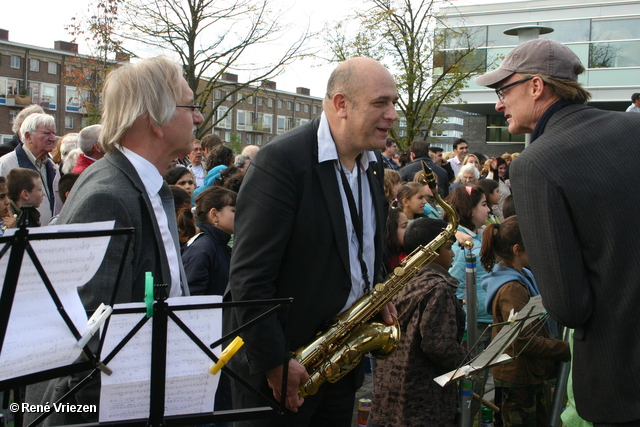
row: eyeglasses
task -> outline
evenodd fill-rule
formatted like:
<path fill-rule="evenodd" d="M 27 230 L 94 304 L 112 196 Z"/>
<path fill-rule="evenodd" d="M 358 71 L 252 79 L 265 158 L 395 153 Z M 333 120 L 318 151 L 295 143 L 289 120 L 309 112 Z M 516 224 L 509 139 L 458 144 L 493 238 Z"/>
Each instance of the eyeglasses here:
<path fill-rule="evenodd" d="M 525 82 L 532 79 L 534 77 L 527 77 L 522 79 L 521 79 L 511 83 L 505 85 L 496 89 L 495 90 L 496 93 L 498 97 L 501 102 L 504 102 L 504 90 L 517 84 Z"/>
<path fill-rule="evenodd" d="M 201 111 L 201 105 L 194 104 L 195 105 L 178 105 L 175 107 L 180 108 L 186 108 L 190 109 L 192 113 L 195 113 L 197 111 Z"/>

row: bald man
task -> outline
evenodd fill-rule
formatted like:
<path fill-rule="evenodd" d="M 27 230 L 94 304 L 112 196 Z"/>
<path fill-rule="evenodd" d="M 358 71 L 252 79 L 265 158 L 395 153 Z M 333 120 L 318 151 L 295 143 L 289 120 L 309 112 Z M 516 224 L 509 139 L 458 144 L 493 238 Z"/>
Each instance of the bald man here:
<path fill-rule="evenodd" d="M 313 425 L 350 426 L 356 390 L 362 384 L 363 372 L 360 366 L 336 383 L 324 383 L 316 394 L 300 400 L 297 389 L 309 379 L 305 367 L 293 359 L 288 364 L 288 386 L 286 392 L 281 389 L 284 357 L 297 348 L 308 343 L 325 322 L 348 308 L 378 281 L 381 270 L 384 223 L 383 164 L 378 150 L 382 149 L 397 116 L 395 106 L 398 96 L 394 78 L 379 62 L 366 58 L 353 58 L 338 66 L 329 79 L 321 116 L 276 138 L 257 153 L 248 171 L 238 197 L 235 221 L 235 240 L 231 263 L 230 288 L 234 301 L 291 297 L 295 300 L 289 309 L 288 343 L 285 339 L 283 319 L 273 315 L 244 334 L 245 344 L 238 365 L 265 394 L 273 394 L 277 400 L 284 398 L 290 412 L 278 419 L 250 422 L 242 425 L 260 426 Z M 238 407 L 265 406 L 239 385 L 234 390 L 234 402 Z M 235 310 L 235 320 L 242 325 L 264 311 L 264 307 Z M 387 306 L 381 315 L 390 324 L 393 306 Z"/>

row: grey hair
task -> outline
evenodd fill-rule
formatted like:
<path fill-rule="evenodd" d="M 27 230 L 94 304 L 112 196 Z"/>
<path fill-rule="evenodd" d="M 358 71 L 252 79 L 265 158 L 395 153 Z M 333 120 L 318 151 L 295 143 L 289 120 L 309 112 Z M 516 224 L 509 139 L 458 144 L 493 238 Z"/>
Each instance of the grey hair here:
<path fill-rule="evenodd" d="M 20 111 L 16 116 L 11 130 L 15 133 L 19 133 L 21 125 L 28 116 L 35 113 L 44 114 L 44 110 L 40 105 L 33 104 Z"/>
<path fill-rule="evenodd" d="M 68 133 L 62 137 L 62 139 L 60 142 L 60 155 L 63 159 L 73 150 L 79 148 L 79 133 Z"/>
<path fill-rule="evenodd" d="M 480 175 L 478 170 L 476 166 L 475 165 L 471 163 L 467 163 L 467 164 L 461 167 L 457 175 L 457 181 L 461 181 L 464 173 L 469 171 L 473 171 L 474 178 L 477 182 L 480 178 Z"/>
<path fill-rule="evenodd" d="M 20 134 L 22 139 L 27 132 L 31 134 L 35 132 L 39 126 L 55 126 L 55 121 L 53 116 L 47 114 L 41 113 L 33 113 L 28 116 L 23 122 L 20 128 Z"/>
<path fill-rule="evenodd" d="M 83 128 L 79 134 L 79 147 L 82 151 L 87 156 L 91 154 L 93 150 L 94 144 L 98 142 L 98 141 L 102 126 L 98 124 Z"/>
<path fill-rule="evenodd" d="M 80 148 L 74 148 L 63 156 L 62 171 L 61 169 L 62 174 L 66 174 L 71 173 L 77 162 L 78 157 L 82 152 Z"/>
<path fill-rule="evenodd" d="M 246 161 L 247 160 L 251 160 L 251 157 L 247 155 L 242 154 L 235 157 L 234 166 L 238 168 L 243 168 Z"/>
<path fill-rule="evenodd" d="M 99 141 L 105 153 L 111 151 L 133 125 L 136 120 L 142 117 L 148 117 L 151 126 L 161 126 L 167 124 L 172 118 L 176 112 L 176 106 L 182 95 L 181 81 L 183 74 L 182 67 L 165 56 L 160 56 L 153 58 L 145 59 L 137 63 L 125 65 L 113 71 L 107 76 L 103 91 L 103 102 L 102 125 Z"/>

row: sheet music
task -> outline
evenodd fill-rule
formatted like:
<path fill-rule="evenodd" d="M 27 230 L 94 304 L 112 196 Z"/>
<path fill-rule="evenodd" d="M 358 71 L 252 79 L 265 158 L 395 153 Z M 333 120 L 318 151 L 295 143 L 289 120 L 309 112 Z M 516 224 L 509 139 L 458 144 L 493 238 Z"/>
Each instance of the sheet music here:
<path fill-rule="evenodd" d="M 105 422 L 132 419 L 148 418 L 150 411 L 149 403 L 150 391 L 152 317 L 107 365 L 114 372 L 111 376 L 101 373 L 102 387 L 100 397 L 100 407 L 99 422 Z M 170 318 L 168 324 L 168 331 L 165 400 L 165 416 L 194 413 L 212 413 L 215 394 L 221 374 L 213 375 L 208 372 L 214 363 Z M 222 309 L 200 309 L 179 311 L 174 312 L 194 333 L 207 346 L 221 337 Z M 112 314 L 108 328 L 102 355 L 105 358 L 113 349 L 145 315 L 137 312 L 137 314 Z M 167 299 L 169 305 L 185 305 L 218 303 L 222 301 L 222 296 L 193 296 Z M 142 303 L 119 304 L 114 308 L 145 307 Z M 212 350 L 218 357 L 222 349 L 218 347 Z"/>
<path fill-rule="evenodd" d="M 536 296 L 531 298 L 522 310 L 518 312 L 513 323 L 504 326 L 483 352 L 468 364 L 456 370 L 451 371 L 434 379 L 439 385 L 444 386 L 450 381 L 464 376 L 470 373 L 484 369 L 510 360 L 511 356 L 503 353 L 508 346 L 512 344 L 517 337 L 516 328 L 524 329 L 531 323 L 537 320 L 537 317 L 545 311 L 542 301 L 541 296 Z"/>
<path fill-rule="evenodd" d="M 19 276 L 18 283 L 0 359 L 0 381 L 73 363 L 80 356 L 82 349 L 76 346 L 77 341 L 62 318 L 27 253 L 25 252 Z M 66 311 L 81 335 L 87 328 L 87 316 L 77 292 L 77 287 L 83 285 L 95 274 L 101 263 L 107 248 L 110 236 L 101 237 L 52 240 L 34 240 L 30 243 L 59 297 Z M 35 228 L 29 229 L 29 235 L 66 231 L 108 230 L 114 227 L 115 221 L 96 223 L 64 225 Z M 11 248 L 0 260 L 0 293 L 2 290 L 11 252 Z M 9 229 L 7 235 L 12 234 L 16 229 Z"/>

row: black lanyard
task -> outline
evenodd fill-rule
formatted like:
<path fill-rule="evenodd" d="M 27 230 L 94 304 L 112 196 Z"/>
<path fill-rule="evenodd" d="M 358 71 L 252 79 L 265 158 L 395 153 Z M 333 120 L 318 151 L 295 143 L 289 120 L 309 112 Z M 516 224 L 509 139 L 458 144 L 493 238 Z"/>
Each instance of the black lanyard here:
<path fill-rule="evenodd" d="M 365 285 L 365 292 L 370 291 L 370 284 L 367 266 L 363 258 L 363 231 L 362 198 L 362 188 L 360 162 L 361 154 L 356 159 L 356 163 L 358 186 L 359 201 L 358 208 L 356 206 L 354 196 L 346 176 L 343 166 L 339 163 L 341 179 L 348 203 L 352 222 L 358 241 L 358 259 L 361 266 L 362 275 Z"/>

